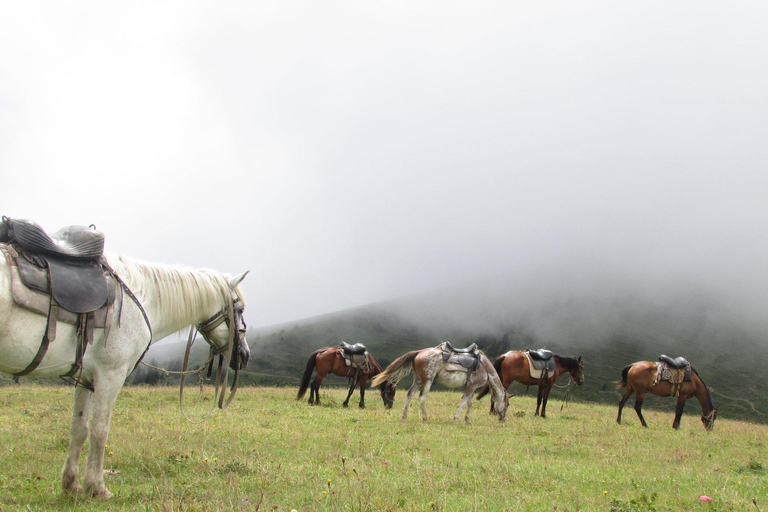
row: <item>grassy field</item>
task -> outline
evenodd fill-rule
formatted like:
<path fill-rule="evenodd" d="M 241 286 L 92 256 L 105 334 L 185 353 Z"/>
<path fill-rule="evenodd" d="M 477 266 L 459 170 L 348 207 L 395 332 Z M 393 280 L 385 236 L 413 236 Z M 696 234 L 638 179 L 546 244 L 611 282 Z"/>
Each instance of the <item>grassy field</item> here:
<path fill-rule="evenodd" d="M 125 387 L 117 402 L 106 456 L 107 484 L 116 497 L 105 503 L 61 495 L 58 475 L 66 453 L 72 393 L 70 388 L 24 385 L 0 387 L 0 448 L 4 454 L 0 474 L 0 510 L 98 510 L 201 511 L 222 510 L 337 511 L 431 510 L 438 511 L 504 510 L 521 511 L 667 511 L 768 511 L 768 431 L 767 426 L 719 419 L 713 432 L 705 432 L 699 420 L 699 403 L 691 402 L 679 432 L 671 429 L 673 402 L 666 411 L 647 411 L 648 429 L 641 428 L 629 403 L 622 426 L 615 423 L 616 408 L 574 401 L 561 411 L 559 401 L 550 401 L 548 419 L 533 417 L 534 398 L 514 397 L 506 424 L 487 414 L 487 399 L 473 407 L 471 425 L 451 423 L 460 395 L 456 392 L 432 392 L 428 398 L 429 423 L 422 424 L 417 409 L 402 423 L 402 392 L 391 411 L 385 410 L 376 392 L 369 392 L 367 410 L 340 407 L 346 393 L 342 389 L 323 388 L 323 405 L 316 408 L 295 400 L 295 388 L 242 388 L 232 406 L 201 423 L 190 423 L 180 415 L 175 388 Z M 191 418 L 202 418 L 208 407 L 191 389 L 184 406 Z M 698 501 L 701 495 L 711 496 L 713 502 Z"/>

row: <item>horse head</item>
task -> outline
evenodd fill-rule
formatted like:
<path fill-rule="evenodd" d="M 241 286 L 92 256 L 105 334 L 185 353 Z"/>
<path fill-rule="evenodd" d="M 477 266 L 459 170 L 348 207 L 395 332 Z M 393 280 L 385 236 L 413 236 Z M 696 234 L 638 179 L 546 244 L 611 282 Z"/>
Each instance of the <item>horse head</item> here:
<path fill-rule="evenodd" d="M 583 362 L 581 356 L 576 357 L 578 358 L 574 358 L 577 362 L 576 366 L 570 370 L 570 374 L 573 380 L 575 381 L 576 385 L 581 386 L 584 382 L 585 378 L 583 370 Z"/>
<path fill-rule="evenodd" d="M 394 403 L 395 395 L 396 394 L 397 384 L 387 379 L 385 382 L 381 384 L 380 389 L 382 399 L 386 408 L 391 409 Z"/>
<path fill-rule="evenodd" d="M 704 425 L 705 430 L 709 431 L 713 429 L 714 423 L 717 416 L 717 407 L 715 407 L 707 414 L 702 414 L 701 419 Z"/>
<path fill-rule="evenodd" d="M 222 309 L 196 327 L 211 347 L 212 355 L 222 354 L 229 359 L 230 368 L 237 370 L 243 369 L 247 365 L 250 355 L 250 350 L 246 338 L 247 327 L 243 317 L 245 306 L 243 295 L 239 287 L 240 282 L 244 279 L 248 271 L 228 281 L 228 298 Z"/>

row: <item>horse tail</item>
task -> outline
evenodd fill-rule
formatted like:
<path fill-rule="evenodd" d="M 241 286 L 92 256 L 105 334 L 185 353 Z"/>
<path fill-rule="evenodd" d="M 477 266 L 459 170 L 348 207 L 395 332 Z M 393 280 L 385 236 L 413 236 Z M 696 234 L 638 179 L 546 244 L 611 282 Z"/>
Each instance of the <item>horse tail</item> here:
<path fill-rule="evenodd" d="M 493 366 L 499 377 L 501 379 L 502 365 L 505 357 L 504 353 L 495 359 L 493 363 Z M 476 397 L 477 401 L 487 395 L 490 390 L 489 384 L 487 382 L 477 395 Z"/>
<path fill-rule="evenodd" d="M 411 351 L 401 356 L 393 362 L 381 373 L 376 376 L 372 381 L 372 386 L 378 386 L 389 380 L 396 384 L 413 370 L 414 360 L 420 351 Z"/>
<path fill-rule="evenodd" d="M 308 389 L 311 377 L 316 365 L 316 358 L 319 353 L 325 349 L 318 349 L 311 354 L 307 362 L 306 366 L 300 385 L 297 395 L 297 400 L 301 400 L 305 394 L 307 389 Z"/>
<path fill-rule="evenodd" d="M 628 372 L 632 365 L 627 365 L 622 371 L 622 378 L 621 380 L 616 382 L 616 386 L 615 389 L 619 390 L 625 388 L 627 385 Z"/>
<path fill-rule="evenodd" d="M 371 371 L 370 372 L 369 377 L 373 378 L 377 375 L 381 374 L 384 371 L 381 367 L 372 355 L 372 354 L 368 353 L 368 358 Z M 383 387 L 386 383 L 384 380 L 379 387 Z"/>

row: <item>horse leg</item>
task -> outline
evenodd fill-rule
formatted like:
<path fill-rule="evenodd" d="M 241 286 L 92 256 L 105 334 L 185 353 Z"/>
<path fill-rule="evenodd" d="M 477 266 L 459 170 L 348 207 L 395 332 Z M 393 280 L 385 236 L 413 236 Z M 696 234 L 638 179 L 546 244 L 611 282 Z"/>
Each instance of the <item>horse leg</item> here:
<path fill-rule="evenodd" d="M 83 445 L 88 435 L 88 421 L 91 412 L 92 392 L 82 386 L 75 389 L 75 395 L 73 411 L 70 430 L 70 438 L 67 457 L 61 473 L 62 483 L 62 489 L 68 493 L 74 495 L 82 491 L 78 482 L 79 472 L 79 459 Z"/>
<path fill-rule="evenodd" d="M 92 401 L 92 414 L 90 427 L 89 448 L 84 479 L 84 488 L 86 493 L 92 497 L 107 499 L 113 497 L 106 487 L 103 478 L 103 472 L 104 452 L 109 433 L 112 411 L 127 374 L 124 370 L 118 369 L 112 371 L 107 375 L 97 375 L 94 381 L 94 389 Z"/>
<path fill-rule="evenodd" d="M 404 402 L 404 409 L 402 417 L 403 421 L 407 419 L 407 415 L 410 402 L 415 394 L 416 391 L 419 387 L 419 381 L 418 377 L 414 377 L 414 380 L 412 385 L 409 389 L 407 393 L 406 398 Z"/>
<path fill-rule="evenodd" d="M 360 378 L 359 382 L 360 388 L 360 399 L 359 408 L 361 409 L 365 409 L 365 403 L 364 399 L 365 395 L 365 388 L 367 383 L 367 379 L 366 375 L 364 375 Z"/>
<path fill-rule="evenodd" d="M 673 429 L 679 429 L 684 407 L 686 402 L 686 398 L 681 395 L 678 398 L 675 418 L 673 424 Z"/>
<path fill-rule="evenodd" d="M 537 400 L 537 404 L 535 413 L 535 417 L 540 415 L 540 408 L 542 403 L 543 395 L 543 387 L 539 385 L 538 389 Z"/>
<path fill-rule="evenodd" d="M 343 403 L 343 407 L 348 407 L 348 404 L 351 397 L 358 382 L 357 376 L 353 379 L 352 379 L 350 387 L 346 399 Z"/>
<path fill-rule="evenodd" d="M 454 417 L 454 423 L 458 423 L 463 408 L 466 407 L 466 411 L 465 420 L 466 424 L 470 424 L 469 414 L 472 403 L 473 390 L 468 392 L 463 395 L 461 402 L 457 411 Z"/>
<path fill-rule="evenodd" d="M 420 397 L 420 404 L 423 422 L 427 422 L 428 418 L 425 405 L 427 396 L 431 388 L 432 380 L 427 380 L 421 390 Z"/>
<path fill-rule="evenodd" d="M 638 390 L 634 408 L 641 422 L 642 426 L 647 428 L 648 426 L 643 416 L 641 411 L 645 392 L 639 392 Z"/>
<path fill-rule="evenodd" d="M 311 385 L 310 391 L 310 395 L 309 404 L 314 405 L 320 405 L 320 401 L 319 392 L 320 386 L 323 379 L 318 375 L 313 381 Z"/>
<path fill-rule="evenodd" d="M 548 388 L 543 390 L 541 403 L 542 402 L 541 415 L 542 419 L 546 417 L 546 407 L 547 405 L 550 388 Z"/>
<path fill-rule="evenodd" d="M 625 392 L 624 396 L 620 399 L 616 423 L 621 424 L 622 411 L 625 404 L 630 397 L 633 393 L 633 389 L 628 385 Z"/>

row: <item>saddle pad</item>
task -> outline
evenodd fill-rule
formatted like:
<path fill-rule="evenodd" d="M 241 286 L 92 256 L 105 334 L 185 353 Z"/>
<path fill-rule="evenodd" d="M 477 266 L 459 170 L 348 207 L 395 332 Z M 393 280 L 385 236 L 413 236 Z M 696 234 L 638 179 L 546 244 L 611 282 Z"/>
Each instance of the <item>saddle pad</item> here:
<path fill-rule="evenodd" d="M 690 363 L 686 368 L 678 369 L 674 368 L 663 362 L 656 362 L 656 374 L 653 381 L 654 386 L 663 380 L 668 381 L 672 384 L 680 384 L 684 382 L 691 382 L 692 380 Z"/>
<path fill-rule="evenodd" d="M 9 265 L 11 280 L 11 290 L 14 301 L 20 307 L 44 316 L 48 315 L 50 304 L 50 294 L 37 291 L 25 286 L 14 258 L 6 251 L 4 246 L 0 244 L 0 249 L 5 255 Z M 115 289 L 114 282 L 110 283 L 107 303 L 95 312 L 95 327 L 103 328 L 107 325 L 110 309 L 114 302 L 115 296 Z M 59 307 L 57 320 L 72 325 L 78 325 L 78 315 Z"/>
<path fill-rule="evenodd" d="M 553 357 L 547 361 L 539 361 L 532 358 L 528 352 L 524 352 L 529 364 L 529 373 L 531 378 L 536 379 L 540 379 L 544 378 L 545 371 L 549 377 L 552 375 L 556 368 L 556 363 Z"/>

